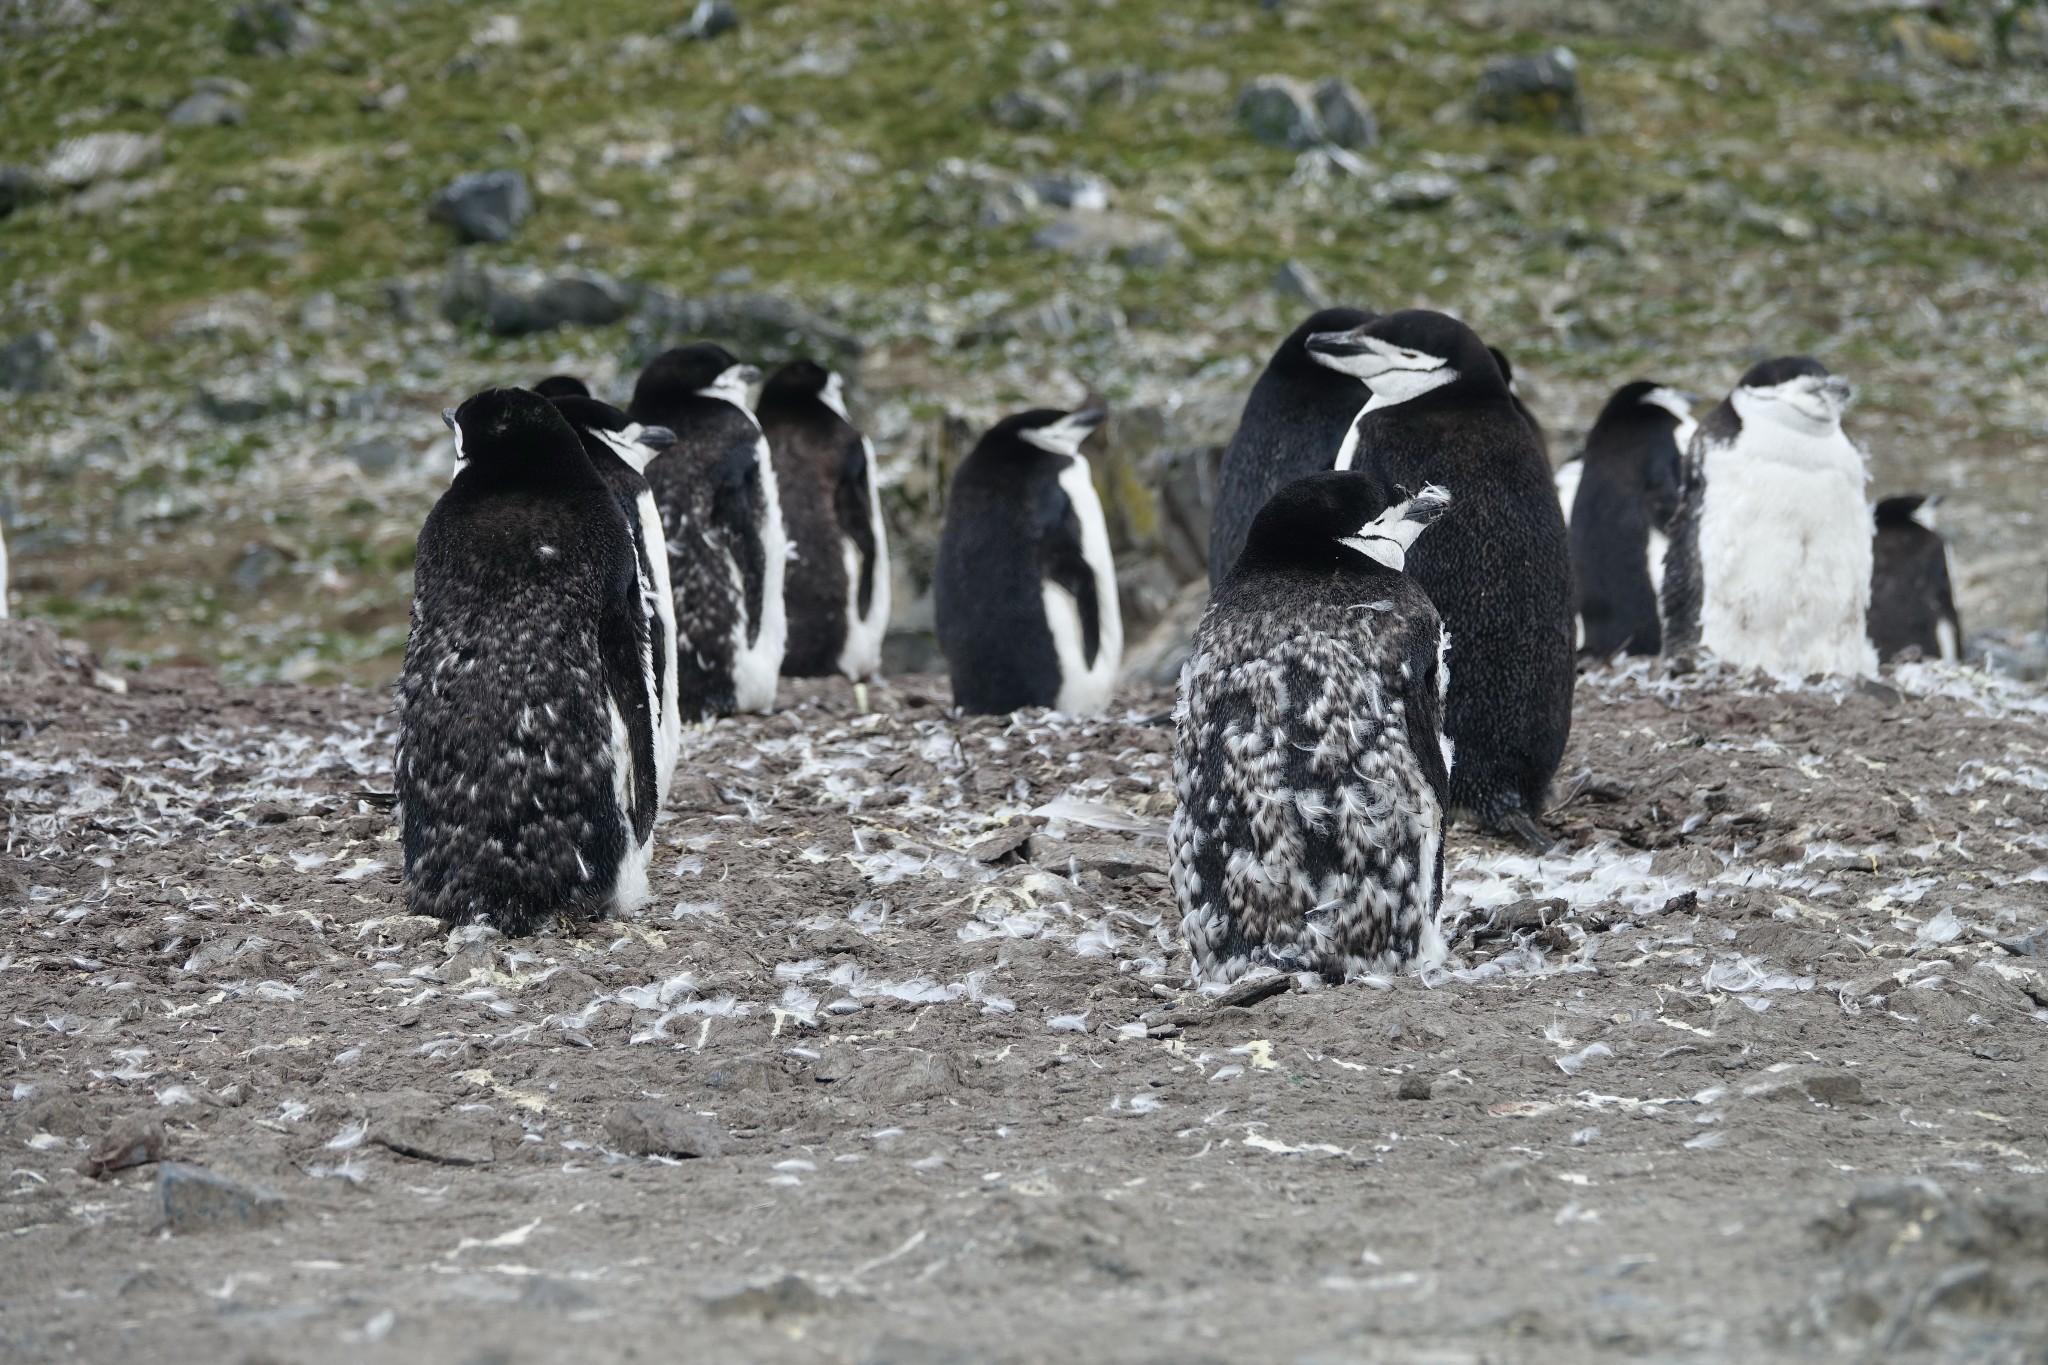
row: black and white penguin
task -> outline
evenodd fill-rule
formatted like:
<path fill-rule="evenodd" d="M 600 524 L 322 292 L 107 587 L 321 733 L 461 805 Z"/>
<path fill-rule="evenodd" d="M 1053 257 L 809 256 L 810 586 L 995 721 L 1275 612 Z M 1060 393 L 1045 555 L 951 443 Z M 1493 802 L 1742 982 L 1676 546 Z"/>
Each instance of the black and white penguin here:
<path fill-rule="evenodd" d="M 872 443 L 849 421 L 840 375 L 805 359 L 780 368 L 764 385 L 756 412 L 771 449 L 787 534 L 794 551 L 784 584 L 789 636 L 781 668 L 784 676 L 817 676 L 837 672 L 858 680 L 877 672 L 890 611 L 890 566 Z"/>
<path fill-rule="evenodd" d="M 1583 655 L 1604 659 L 1622 653 L 1654 656 L 1662 647 L 1657 593 L 1662 584 L 1668 528 L 1677 508 L 1681 461 L 1698 423 L 1691 417 L 1691 397 L 1651 381 L 1638 380 L 1618 388 L 1601 410 L 1579 455 L 1561 467 L 1557 478 L 1561 506 L 1568 521 L 1577 599 L 1579 649 Z"/>
<path fill-rule="evenodd" d="M 1348 331 L 1318 334 L 1307 343 L 1320 357 L 1363 380 L 1372 391 L 1347 457 L 1394 495 L 1434 485 L 1448 489 L 1453 505 L 1408 559 L 1407 571 L 1430 596 L 1454 645 L 1445 729 L 1459 749 L 1451 784 L 1451 813 L 1518 834 L 1539 851 L 1552 844 L 1536 823 L 1569 735 L 1575 670 L 1572 578 L 1566 528 L 1553 491 L 1549 466 L 1531 426 L 1517 410 L 1498 362 L 1471 328 L 1443 313 L 1406 309 Z"/>
<path fill-rule="evenodd" d="M 0 531 L 0 620 L 9 619 L 8 591 L 8 562 L 4 531 Z"/>
<path fill-rule="evenodd" d="M 1701 648 L 1738 669 L 1756 667 L 1786 678 L 1822 674 L 1867 675 L 1875 671 L 1876 653 L 1866 632 L 1872 577 L 1874 522 L 1864 494 L 1868 476 L 1864 454 L 1842 430 L 1841 417 L 1853 397 L 1851 387 L 1812 358 L 1792 355 L 1760 363 L 1704 418 L 1687 454 L 1663 588 L 1664 652 L 1675 671 L 1691 669 Z"/>
<path fill-rule="evenodd" d="M 564 374 L 546 376 L 534 386 L 534 391 L 551 399 L 570 397 L 591 398 L 592 394 L 585 381 L 578 377 Z"/>
<path fill-rule="evenodd" d="M 1535 435 L 1547 464 L 1549 456 L 1549 446 L 1547 434 L 1539 420 L 1525 401 L 1509 357 L 1500 348 L 1489 346 L 1488 350 L 1496 362 L 1507 385 L 1513 404 Z"/>
<path fill-rule="evenodd" d="M 1868 633 L 1881 662 L 1913 657 L 1954 661 L 1960 657 L 1960 622 L 1953 598 L 1947 548 L 1935 527 L 1934 513 L 1940 499 L 1913 495 L 1883 499 L 1876 504 L 1871 595 L 1867 619 Z"/>
<path fill-rule="evenodd" d="M 1358 412 L 1370 396 L 1355 378 L 1326 367 L 1305 345 L 1311 335 L 1357 327 L 1375 315 L 1355 308 L 1332 308 L 1314 313 L 1279 345 L 1251 391 L 1236 430 L 1222 458 L 1210 532 L 1208 561 L 1211 586 L 1221 583 L 1232 568 L 1258 511 L 1279 488 L 1299 477 L 1333 468 Z"/>
<path fill-rule="evenodd" d="M 677 435 L 676 446 L 651 461 L 645 470 L 667 537 L 678 640 L 679 699 L 684 718 L 700 722 L 725 713 L 772 710 L 786 639 L 784 588 L 788 548 L 773 465 L 765 438 L 748 402 L 748 388 L 759 375 L 716 344 L 703 343 L 667 351 L 650 363 L 638 379 L 628 415 L 641 424 L 665 426 Z"/>
<path fill-rule="evenodd" d="M 1276 493 L 1256 517 L 1242 554 L 1201 619 L 1180 683 L 1174 768 L 1178 802 L 1169 830 L 1170 875 L 1198 978 L 1228 981 L 1257 966 L 1318 974 L 1333 982 L 1442 960 L 1446 950 L 1436 920 L 1443 880 L 1443 826 L 1449 795 L 1452 748 L 1442 731 L 1446 640 L 1428 595 L 1402 571 L 1415 541 L 1451 501 L 1445 490 L 1429 486 L 1390 508 L 1376 480 L 1359 472 L 1329 472 L 1297 480 Z"/>
<path fill-rule="evenodd" d="M 1109 702 L 1122 651 L 1122 630 L 1116 578 L 1103 514 L 1080 443 L 1104 420 L 1101 412 L 1040 409 L 1010 416 L 990 429 L 953 474 L 933 579 L 938 641 L 949 662 L 955 704 L 970 712 L 1003 713 L 1030 705 L 1076 714 L 1099 713 Z"/>
<path fill-rule="evenodd" d="M 620 504 L 633 539 L 638 577 L 652 653 L 657 791 L 659 801 L 665 804 L 680 747 L 682 722 L 679 710 L 674 606 L 664 534 L 659 512 L 643 471 L 650 460 L 674 446 L 677 437 L 668 428 L 634 423 L 622 411 L 589 397 L 563 396 L 551 399 L 580 436 L 587 457 Z"/>
<path fill-rule="evenodd" d="M 587 458 L 575 431 L 548 400 L 526 390 L 492 388 L 444 415 L 455 432 L 458 473 L 427 517 L 418 538 L 410 635 L 397 690 L 398 735 L 394 779 L 409 907 L 452 924 L 486 923 L 509 935 L 530 934 L 560 916 L 595 917 L 644 902 L 656 800 L 650 695 L 652 663 L 631 532 L 617 499 Z"/>

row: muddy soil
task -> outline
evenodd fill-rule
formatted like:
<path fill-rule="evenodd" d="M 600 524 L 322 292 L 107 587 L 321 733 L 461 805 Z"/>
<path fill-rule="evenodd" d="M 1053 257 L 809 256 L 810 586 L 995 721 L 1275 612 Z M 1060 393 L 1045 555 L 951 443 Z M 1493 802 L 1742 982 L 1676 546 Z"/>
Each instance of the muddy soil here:
<path fill-rule="evenodd" d="M 779 715 L 721 723 L 689 739 L 643 913 L 514 942 L 406 916 L 388 813 L 390 725 L 383 693 L 284 686 L 225 691 L 202 673 L 143 673 L 124 697 L 65 680 L 0 693 L 0 1142 L 0 1354 L 19 1360 L 448 1361 L 598 1360 L 1542 1362 L 1615 1359 L 2048 1360 L 2048 701 L 1977 675 L 1910 665 L 1878 687 L 1589 673 L 1552 818 L 1567 843 L 1541 861 L 1465 831 L 1454 838 L 1445 969 L 1328 989 L 1277 977 L 1219 997 L 1191 990 L 1162 866 L 1171 795 L 1167 694 L 1124 696 L 1116 720 L 952 718 L 941 680 L 793 685 Z"/>

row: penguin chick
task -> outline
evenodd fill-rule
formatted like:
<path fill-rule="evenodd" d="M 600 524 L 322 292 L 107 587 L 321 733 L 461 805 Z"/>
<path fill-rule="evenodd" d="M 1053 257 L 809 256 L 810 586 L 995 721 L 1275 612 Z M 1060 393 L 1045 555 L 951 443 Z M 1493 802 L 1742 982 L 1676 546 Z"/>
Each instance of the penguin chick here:
<path fill-rule="evenodd" d="M 1867 477 L 1864 453 L 1842 431 L 1841 418 L 1853 395 L 1850 386 L 1812 358 L 1794 355 L 1760 363 L 1703 420 L 1687 454 L 1663 587 L 1664 651 L 1672 671 L 1690 671 L 1701 648 L 1736 668 L 1760 668 L 1784 678 L 1826 673 L 1864 675 L 1875 672 L 1876 654 L 1867 634 L 1874 524 L 1864 493 Z"/>
<path fill-rule="evenodd" d="M 1228 981 L 1258 966 L 1316 973 L 1331 981 L 1440 961 L 1446 951 L 1436 922 L 1443 877 L 1443 822 L 1450 787 L 1451 745 L 1442 732 L 1446 641 L 1428 595 L 1402 571 L 1417 538 L 1449 505 L 1449 494 L 1433 485 L 1389 508 L 1370 475 L 1333 471 L 1296 481 L 1273 496 L 1254 523 L 1242 555 L 1203 616 L 1181 677 L 1175 748 L 1177 805 L 1170 829 L 1171 879 L 1198 978 Z"/>
<path fill-rule="evenodd" d="M 1221 584 L 1234 564 L 1257 513 L 1277 490 L 1299 477 L 1333 468 L 1358 412 L 1370 395 L 1356 378 L 1327 366 L 1305 346 L 1310 335 L 1356 327 L 1376 315 L 1355 308 L 1332 308 L 1313 313 L 1278 346 L 1249 395 L 1236 430 L 1222 457 L 1209 540 L 1210 584 Z"/>
<path fill-rule="evenodd" d="M 587 397 L 563 396 L 551 400 L 580 436 L 586 456 L 619 502 L 633 540 L 637 574 L 652 659 L 652 695 L 658 804 L 666 801 L 680 747 L 682 721 L 679 710 L 674 609 L 668 559 L 659 512 L 643 472 L 649 460 L 673 447 L 677 437 L 667 428 L 634 423 L 616 408 Z"/>
<path fill-rule="evenodd" d="M 1454 506 L 1410 556 L 1407 573 L 1428 593 L 1455 645 L 1445 724 L 1460 756 L 1451 784 L 1451 812 L 1518 835 L 1540 852 L 1552 844 L 1536 823 L 1568 738 L 1575 676 L 1572 579 L 1566 530 L 1538 438 L 1514 404 L 1498 362 L 1471 328 L 1442 313 L 1407 309 L 1346 332 L 1313 336 L 1308 347 L 1366 382 L 1373 396 L 1357 419 L 1352 458 L 1385 489 L 1415 489 L 1431 484 L 1448 488 Z"/>
<path fill-rule="evenodd" d="M 844 400 L 842 376 L 803 359 L 781 368 L 763 386 L 758 413 L 772 456 L 792 553 L 784 591 L 790 632 L 781 670 L 785 676 L 816 676 L 837 672 L 858 680 L 877 672 L 890 609 L 890 566 L 872 443 L 851 423 Z"/>
<path fill-rule="evenodd" d="M 1955 661 L 1960 658 L 1960 620 L 1954 603 L 1946 544 L 1935 528 L 1934 514 L 1941 498 L 1912 495 L 1883 499 L 1876 505 L 1871 596 L 1868 612 L 1868 633 L 1882 663 L 1915 658 Z"/>
<path fill-rule="evenodd" d="M 640 375 L 627 416 L 641 424 L 664 426 L 676 433 L 678 444 L 649 463 L 645 471 L 667 538 L 678 640 L 679 697 L 683 716 L 695 722 L 738 711 L 771 710 L 787 637 L 784 590 L 788 546 L 770 452 L 746 396 L 759 371 L 714 344 L 702 343 L 662 353 Z"/>
<path fill-rule="evenodd" d="M 444 415 L 456 434 L 458 471 L 418 535 L 411 630 L 397 691 L 398 737 L 394 778 L 409 907 L 452 924 L 488 924 L 511 936 L 533 932 L 559 916 L 594 917 L 643 902 L 656 795 L 650 703 L 651 658 L 630 530 L 616 498 L 585 455 L 575 431 L 548 400 L 526 390 L 492 388 Z"/>
<path fill-rule="evenodd" d="M 1117 583 L 1102 512 L 1080 444 L 1104 420 L 1101 412 L 1040 409 L 1008 417 L 990 429 L 956 471 L 949 492 L 933 586 L 938 640 L 949 662 L 955 703 L 969 712 L 1003 713 L 1027 706 L 1046 706 L 1074 714 L 1098 713 L 1107 707 L 1123 648 Z"/>
<path fill-rule="evenodd" d="M 1657 605 L 1670 522 L 1676 511 L 1682 454 L 1698 425 L 1691 416 L 1691 397 L 1644 379 L 1620 387 L 1602 409 L 1579 456 L 1565 467 L 1582 470 L 1568 515 L 1581 653 L 1602 660 L 1620 653 L 1654 655 L 1661 649 L 1661 628 Z"/>

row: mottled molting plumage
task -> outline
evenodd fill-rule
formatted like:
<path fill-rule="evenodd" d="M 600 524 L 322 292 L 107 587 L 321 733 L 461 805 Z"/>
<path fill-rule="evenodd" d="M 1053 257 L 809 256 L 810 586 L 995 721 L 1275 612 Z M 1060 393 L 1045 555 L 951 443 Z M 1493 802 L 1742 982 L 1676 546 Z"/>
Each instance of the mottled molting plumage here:
<path fill-rule="evenodd" d="M 1438 924 L 1451 750 L 1443 735 L 1444 637 L 1429 597 L 1401 569 L 1418 537 L 1449 501 L 1433 486 L 1389 509 L 1375 479 L 1360 472 L 1330 472 L 1292 482 L 1262 508 L 1235 569 L 1217 591 L 1199 626 L 1181 680 L 1175 751 L 1177 805 L 1170 829 L 1171 879 L 1199 978 L 1228 981 L 1257 966 L 1316 973 L 1332 981 L 1442 960 L 1444 947 Z"/>
<path fill-rule="evenodd" d="M 849 420 L 840 376 L 811 361 L 796 361 L 776 372 L 764 385 L 757 412 L 772 454 L 792 555 L 785 586 L 789 638 L 781 666 L 784 676 L 817 676 L 838 672 L 859 680 L 877 671 L 890 611 L 890 567 L 872 444 Z"/>
<path fill-rule="evenodd" d="M 953 476 L 934 578 L 936 633 L 949 662 L 955 703 L 970 712 L 1002 713 L 1026 706 L 1047 706 L 1075 714 L 1099 712 L 1108 704 L 1123 647 L 1117 586 L 1102 512 L 1080 444 L 1102 420 L 1102 413 L 1040 409 L 1008 417 L 987 432 Z"/>
<path fill-rule="evenodd" d="M 1877 659 L 1866 633 L 1871 583 L 1874 524 L 1864 493 L 1867 475 L 1864 455 L 1841 429 L 1841 417 L 1852 396 L 1850 386 L 1810 358 L 1796 355 L 1760 363 L 1703 420 L 1687 453 L 1663 587 L 1664 653 L 1675 671 L 1691 669 L 1701 649 L 1738 668 L 1758 667 L 1779 676 L 1872 673 Z"/>
<path fill-rule="evenodd" d="M 665 537 L 659 512 L 643 472 L 650 459 L 674 446 L 676 437 L 668 428 L 635 423 L 619 410 L 591 398 L 565 395 L 552 400 L 581 438 L 586 456 L 617 499 L 631 533 L 652 665 L 650 684 L 655 724 L 655 765 L 658 801 L 665 803 L 680 748 L 682 722 L 679 710 L 675 618 Z"/>
<path fill-rule="evenodd" d="M 590 917 L 642 903 L 656 798 L 649 679 L 652 664 L 630 530 L 614 495 L 589 462 L 576 433 L 548 400 L 525 390 L 495 389 L 476 394 L 448 417 L 456 432 L 459 466 L 454 481 L 429 514 L 418 537 L 411 630 L 397 691 L 398 739 L 394 777 L 409 908 L 453 924 L 486 923 L 508 934 L 528 934 L 560 916 Z"/>
<path fill-rule="evenodd" d="M 1444 314 L 1412 309 L 1382 317 L 1359 329 L 1311 338 L 1309 348 L 1364 380 L 1373 395 L 1357 419 L 1356 465 L 1393 494 L 1433 484 L 1449 489 L 1453 506 L 1410 555 L 1408 572 L 1430 596 L 1454 645 L 1445 727 L 1460 756 L 1451 784 L 1451 808 L 1490 827 L 1512 830 L 1539 849 L 1550 845 L 1536 823 L 1569 734 L 1574 677 L 1573 594 L 1566 527 L 1553 492 L 1550 469 L 1531 427 L 1514 405 L 1498 363 L 1472 329 Z"/>
<path fill-rule="evenodd" d="M 1696 428 L 1689 396 L 1651 381 L 1637 380 L 1621 387 L 1608 400 L 1589 433 L 1582 453 L 1567 466 L 1579 469 L 1575 495 L 1565 513 L 1569 524 L 1582 654 L 1605 659 L 1620 653 L 1654 655 L 1662 648 L 1657 592 L 1662 580 L 1665 537 L 1677 508 L 1682 456 Z"/>
<path fill-rule="evenodd" d="M 1257 513 L 1277 490 L 1297 478 L 1335 467 L 1353 420 L 1370 395 L 1357 379 L 1319 364 L 1305 346 L 1309 335 L 1357 327 L 1375 315 L 1353 307 L 1316 311 L 1279 345 L 1249 395 L 1236 430 L 1222 458 L 1209 538 L 1209 572 L 1212 585 L 1221 583 L 1234 564 Z"/>
<path fill-rule="evenodd" d="M 666 351 L 647 366 L 637 383 L 628 416 L 643 424 L 664 426 L 677 433 L 677 445 L 648 464 L 646 471 L 667 537 L 678 640 L 679 697 L 684 718 L 700 722 L 718 715 L 772 709 L 788 629 L 783 597 L 788 549 L 772 459 L 747 398 L 747 388 L 759 375 L 720 347 L 705 343 Z"/>
<path fill-rule="evenodd" d="M 1869 636 L 1882 662 L 1916 658 L 1954 661 L 1959 658 L 1960 622 L 1953 598 L 1947 548 L 1935 526 L 1933 513 L 1940 499 L 1911 495 L 1882 499 L 1876 506 L 1871 595 L 1867 618 Z"/>

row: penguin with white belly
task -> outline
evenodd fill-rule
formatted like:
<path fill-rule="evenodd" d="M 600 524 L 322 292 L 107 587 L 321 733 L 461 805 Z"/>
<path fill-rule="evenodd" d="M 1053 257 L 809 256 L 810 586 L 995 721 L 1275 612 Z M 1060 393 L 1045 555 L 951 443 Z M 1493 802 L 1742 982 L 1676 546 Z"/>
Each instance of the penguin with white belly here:
<path fill-rule="evenodd" d="M 1689 671 L 1702 649 L 1735 668 L 1761 668 L 1782 678 L 1826 674 L 1868 675 L 1876 670 L 1876 654 L 1866 632 L 1871 587 L 1874 521 L 1864 493 L 1868 477 L 1864 454 L 1844 432 L 1840 421 L 1853 396 L 1850 385 L 1807 356 L 1791 356 L 1758 363 L 1702 422 L 1688 451 L 1663 584 L 1664 654 L 1674 671 Z"/>
<path fill-rule="evenodd" d="M 1117 586 L 1105 521 L 1080 444 L 1104 420 L 1101 412 L 1039 409 L 1008 417 L 989 430 L 955 472 L 949 492 L 933 585 L 938 640 L 949 663 L 955 703 L 969 712 L 1002 713 L 1040 705 L 1073 714 L 1099 713 L 1108 705 L 1123 647 Z"/>
<path fill-rule="evenodd" d="M 445 416 L 456 433 L 457 473 L 417 537 L 411 629 L 396 695 L 398 727 L 394 780 L 408 906 L 451 924 L 487 924 L 510 936 L 531 933 L 558 918 L 594 918 L 643 903 L 657 796 L 651 699 L 653 666 L 631 529 L 614 493 L 592 466 L 575 431 L 549 400 L 524 389 L 495 389 L 476 394 Z"/>

